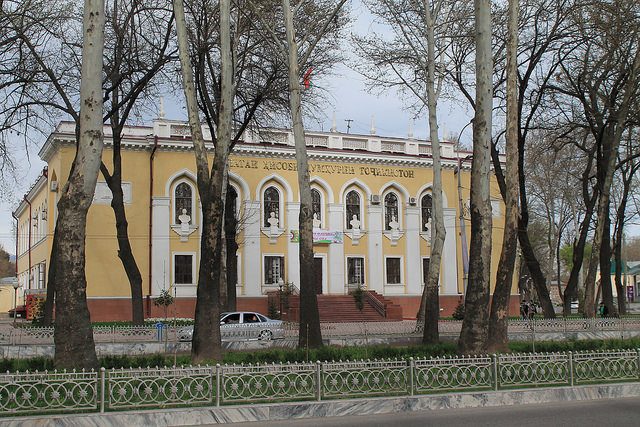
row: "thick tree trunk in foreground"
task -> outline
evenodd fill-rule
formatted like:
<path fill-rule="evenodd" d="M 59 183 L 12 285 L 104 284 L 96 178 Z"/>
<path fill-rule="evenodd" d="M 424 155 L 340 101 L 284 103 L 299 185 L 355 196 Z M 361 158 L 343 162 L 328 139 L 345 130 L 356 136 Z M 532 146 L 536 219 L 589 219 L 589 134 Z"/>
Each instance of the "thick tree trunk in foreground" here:
<path fill-rule="evenodd" d="M 81 99 L 79 133 L 76 156 L 72 165 L 68 180 L 63 189 L 58 206 L 58 216 L 55 229 L 58 251 L 55 258 L 56 306 L 58 307 L 54 337 L 55 347 L 55 363 L 58 368 L 68 367 L 97 368 L 98 364 L 86 296 L 85 256 L 86 216 L 92 201 L 101 162 L 103 143 L 103 127 L 102 70 L 105 16 L 103 0 L 85 0 L 83 32 L 83 47 L 82 74 L 80 94 Z"/>
<path fill-rule="evenodd" d="M 221 241 L 224 205 L 220 196 L 224 179 L 224 172 L 228 155 L 228 141 L 222 137 L 223 129 L 218 128 L 219 136 L 210 176 L 206 149 L 198 114 L 193 72 L 191 65 L 184 12 L 183 0 L 174 0 L 174 8 L 184 89 L 197 167 L 197 182 L 202 208 L 202 230 L 197 295 L 191 356 L 194 363 L 200 363 L 206 361 L 220 361 L 222 355 L 220 329 L 220 273 Z M 220 45 L 229 47 L 229 0 L 220 0 Z M 223 98 L 229 82 L 228 67 L 222 66 L 222 90 Z M 223 110 L 231 108 L 225 97 L 221 102 L 220 113 L 220 121 L 230 115 Z M 223 52 L 224 60 L 228 59 Z"/>
<path fill-rule="evenodd" d="M 490 0 L 475 0 L 476 70 L 476 111 L 473 124 L 473 159 L 471 177 L 471 231 L 469 276 L 465 304 L 465 315 L 458 343 L 458 351 L 464 354 L 476 353 L 477 354 L 486 353 L 487 347 L 491 250 L 492 224 L 490 197 L 490 155 L 492 112 L 492 66 Z"/>
<path fill-rule="evenodd" d="M 505 203 L 506 207 L 505 224 L 501 254 L 496 275 L 496 283 L 491 305 L 489 323 L 488 348 L 489 352 L 502 352 L 508 350 L 508 327 L 509 307 L 517 247 L 518 188 L 518 116 L 517 97 L 518 93 L 517 78 L 517 66 L 518 22 L 519 0 L 509 0 L 508 9 L 507 72 L 507 117 L 506 150 Z"/>
<path fill-rule="evenodd" d="M 315 272 L 313 266 L 313 239 L 312 234 L 313 224 L 309 170 L 301 107 L 297 44 L 295 38 L 291 8 L 289 0 L 282 0 L 284 14 L 288 54 L 289 80 L 289 96 L 295 145 L 300 199 L 299 228 L 300 305 L 299 348 L 317 348 L 322 346 L 322 340 L 315 287 Z"/>

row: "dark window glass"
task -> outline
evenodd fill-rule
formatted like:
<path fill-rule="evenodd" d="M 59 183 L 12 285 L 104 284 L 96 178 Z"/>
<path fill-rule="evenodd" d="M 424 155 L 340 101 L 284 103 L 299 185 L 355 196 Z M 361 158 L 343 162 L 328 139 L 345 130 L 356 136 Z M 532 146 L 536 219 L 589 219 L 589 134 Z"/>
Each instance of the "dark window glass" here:
<path fill-rule="evenodd" d="M 430 262 L 430 259 L 428 258 L 423 258 L 423 282 L 426 284 L 428 278 L 428 274 Z"/>
<path fill-rule="evenodd" d="M 192 263 L 193 255 L 175 255 L 175 259 L 174 272 L 175 276 L 174 278 L 176 284 L 193 284 L 192 269 Z"/>
<path fill-rule="evenodd" d="M 271 225 L 268 221 L 272 212 L 274 213 L 276 218 L 280 217 L 279 216 L 279 193 L 274 187 L 270 187 L 265 190 L 264 195 L 264 227 L 268 227 Z M 283 226 L 280 223 L 279 226 Z"/>
<path fill-rule="evenodd" d="M 175 189 L 175 224 L 180 224 L 179 216 L 183 214 L 183 208 L 186 212 L 186 215 L 190 215 L 191 219 L 190 223 L 194 224 L 192 213 L 192 189 L 188 184 L 183 182 L 177 185 Z"/>
<path fill-rule="evenodd" d="M 358 257 L 347 257 L 348 279 L 348 285 L 364 285 L 364 258 Z"/>
<path fill-rule="evenodd" d="M 400 284 L 400 258 L 394 258 L 388 257 L 390 258 L 386 258 L 386 284 Z"/>
<path fill-rule="evenodd" d="M 239 324 L 240 322 L 240 313 L 232 313 L 222 318 L 221 323 L 224 324 Z"/>
<path fill-rule="evenodd" d="M 346 229 L 352 229 L 351 220 L 352 222 L 354 215 L 361 222 L 360 206 L 360 195 L 355 191 L 350 191 L 346 197 Z M 360 227 L 362 229 L 362 221 Z"/>
<path fill-rule="evenodd" d="M 421 202 L 422 226 L 423 231 L 427 229 L 426 223 L 427 224 L 431 218 L 432 212 L 432 199 L 431 195 L 427 194 L 422 197 Z"/>
<path fill-rule="evenodd" d="M 311 189 L 312 207 L 312 217 L 314 214 L 316 219 L 320 220 L 322 219 L 321 206 L 321 196 L 319 191 L 315 189 Z"/>
<path fill-rule="evenodd" d="M 384 197 L 385 221 L 385 230 L 391 230 L 390 224 L 394 218 L 397 223 L 398 221 L 398 200 L 397 196 L 393 193 L 389 193 Z"/>
<path fill-rule="evenodd" d="M 284 279 L 284 257 L 280 256 L 265 256 L 265 284 L 278 284 L 280 278 Z"/>

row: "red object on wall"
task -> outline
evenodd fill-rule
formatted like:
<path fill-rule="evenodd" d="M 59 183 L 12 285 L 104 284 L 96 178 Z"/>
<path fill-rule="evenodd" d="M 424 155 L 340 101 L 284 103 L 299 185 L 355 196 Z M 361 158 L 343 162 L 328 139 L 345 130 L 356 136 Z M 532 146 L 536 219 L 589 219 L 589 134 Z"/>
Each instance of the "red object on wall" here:
<path fill-rule="evenodd" d="M 26 316 L 28 320 L 32 320 L 37 317 L 42 306 L 41 303 L 45 302 L 45 297 L 40 295 L 35 295 L 31 294 L 27 295 L 26 306 L 27 312 L 27 316 Z"/>

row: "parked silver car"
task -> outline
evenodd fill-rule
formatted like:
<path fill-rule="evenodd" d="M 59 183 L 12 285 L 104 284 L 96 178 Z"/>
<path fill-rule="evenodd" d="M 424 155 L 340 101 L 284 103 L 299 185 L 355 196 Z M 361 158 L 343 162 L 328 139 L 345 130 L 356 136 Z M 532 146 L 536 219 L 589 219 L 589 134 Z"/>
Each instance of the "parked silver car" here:
<path fill-rule="evenodd" d="M 272 320 L 259 313 L 253 312 L 229 312 L 221 314 L 220 328 L 222 341 L 258 340 L 265 341 L 269 341 L 273 339 L 284 339 L 284 330 L 281 320 Z M 187 326 L 178 330 L 178 339 L 181 341 L 191 341 L 193 334 L 193 326 Z"/>

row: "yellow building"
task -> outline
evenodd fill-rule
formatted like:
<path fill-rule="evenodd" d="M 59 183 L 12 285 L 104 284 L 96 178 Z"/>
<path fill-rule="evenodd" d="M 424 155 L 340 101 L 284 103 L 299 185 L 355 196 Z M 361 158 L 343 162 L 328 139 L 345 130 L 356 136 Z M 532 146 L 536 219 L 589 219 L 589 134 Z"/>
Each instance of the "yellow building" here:
<path fill-rule="evenodd" d="M 403 317 L 415 317 L 430 256 L 430 212 L 432 177 L 431 147 L 428 141 L 330 132 L 306 132 L 314 206 L 315 252 L 318 294 L 343 295 L 359 284 L 384 296 L 403 307 Z M 187 123 L 157 118 L 151 127 L 128 127 L 124 130 L 122 152 L 123 185 L 131 245 L 144 281 L 147 314 L 157 313 L 150 300 L 166 288 L 177 294 L 179 315 L 192 316 L 195 301 L 201 217 L 196 181 L 196 167 Z M 238 307 L 266 311 L 266 295 L 284 281 L 299 287 L 298 244 L 297 239 L 299 202 L 293 133 L 272 128 L 259 133 L 247 131 L 235 148 L 230 162 L 230 182 L 238 196 L 237 211 L 242 226 L 238 236 Z M 18 218 L 18 277 L 23 289 L 45 289 L 59 188 L 64 185 L 75 154 L 74 124 L 64 122 L 51 134 L 39 154 L 48 166 L 13 215 Z M 93 319 L 128 319 L 130 315 L 130 293 L 127 279 L 118 257 L 110 190 L 100 175 L 88 217 L 86 270 L 90 311 Z M 456 151 L 452 142 L 442 142 L 445 238 L 441 275 L 441 304 L 446 315 L 455 307 L 463 290 L 462 246 L 458 216 L 458 162 L 470 153 Z M 497 265 L 502 237 L 504 208 L 495 181 L 492 185 L 493 229 L 493 272 Z M 461 162 L 461 200 L 469 199 L 470 162 Z M 104 163 L 111 169 L 110 127 L 105 127 Z M 210 137 L 209 129 L 203 127 L 205 138 Z"/>

